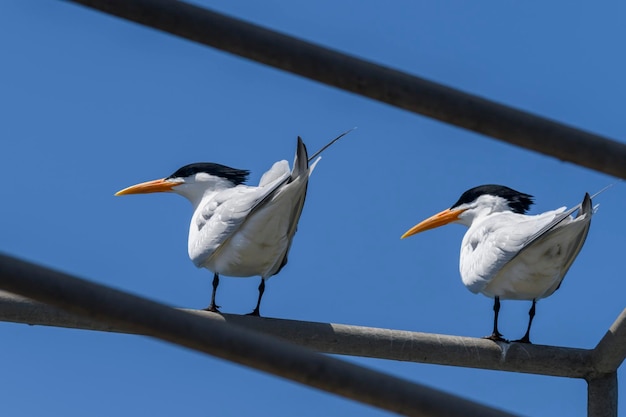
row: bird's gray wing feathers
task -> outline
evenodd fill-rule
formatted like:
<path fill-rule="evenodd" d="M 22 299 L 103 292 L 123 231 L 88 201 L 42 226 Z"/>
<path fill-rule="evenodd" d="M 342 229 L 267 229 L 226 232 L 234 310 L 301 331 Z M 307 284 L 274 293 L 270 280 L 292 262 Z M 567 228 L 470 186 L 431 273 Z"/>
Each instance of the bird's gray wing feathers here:
<path fill-rule="evenodd" d="M 570 236 L 564 240 L 570 244 L 549 244 L 547 250 L 556 251 L 555 253 L 565 250 L 560 256 L 563 262 L 559 269 L 558 277 L 549 288 L 547 288 L 541 297 L 546 297 L 550 295 L 560 287 L 563 280 L 584 244 L 590 228 L 592 215 L 594 211 L 591 199 L 588 193 L 586 193 L 582 203 L 556 217 L 554 220 L 534 234 L 515 256 L 512 257 L 503 268 L 513 265 L 513 263 L 519 256 L 532 248 L 536 245 L 540 245 L 544 242 L 557 242 L 563 239 L 563 236 Z M 573 219 L 562 227 L 558 226 L 578 208 L 578 213 Z"/>
<path fill-rule="evenodd" d="M 265 181 L 263 186 L 255 187 L 250 187 L 242 185 L 217 193 L 203 208 L 201 214 L 196 220 L 196 226 L 203 235 L 202 239 L 196 239 L 196 244 L 203 247 L 190 248 L 190 254 L 194 253 L 192 260 L 197 266 L 201 266 L 209 258 L 216 255 L 220 247 L 238 231 L 252 211 L 269 195 L 273 193 L 287 181 L 290 173 L 287 161 L 280 161 L 275 163 L 271 169 L 264 176 Z"/>
<path fill-rule="evenodd" d="M 270 192 L 257 202 L 249 213 L 252 214 L 266 203 L 269 199 L 273 198 L 275 193 L 284 185 L 292 182 L 301 177 L 303 173 L 306 173 L 308 179 L 308 167 L 307 150 L 302 140 L 298 135 L 297 149 L 293 169 L 289 176 L 288 165 L 287 166 L 287 172 L 281 175 L 282 181 L 274 187 L 271 192 Z M 273 170 L 271 170 L 264 174 L 259 185 L 261 186 L 265 177 Z M 300 214 L 298 213 L 297 218 L 299 219 Z M 268 177 L 272 177 L 270 174 Z"/>
<path fill-rule="evenodd" d="M 568 210 L 558 215 L 550 222 L 537 231 L 537 232 L 530 236 L 520 249 L 508 262 L 512 261 L 516 257 L 538 240 L 554 229 L 577 210 L 579 210 L 575 218 L 578 218 L 587 214 L 589 218 L 582 232 L 577 236 L 578 242 L 574 245 L 571 246 L 573 253 L 565 271 L 571 266 L 571 264 L 582 247 L 587 236 L 590 225 L 590 219 L 593 213 L 593 210 L 591 198 L 587 192 L 582 202 Z"/>
<path fill-rule="evenodd" d="M 219 256 L 220 248 L 226 245 L 231 238 L 249 222 L 261 215 L 268 214 L 266 210 L 275 211 L 278 204 L 287 210 L 281 210 L 279 215 L 287 215 L 289 223 L 284 237 L 288 242 L 284 253 L 278 257 L 270 275 L 276 274 L 287 262 L 287 256 L 303 207 L 307 189 L 309 175 L 314 165 L 309 168 L 306 147 L 299 137 L 293 170 L 289 172 L 287 161 L 277 162 L 262 178 L 258 188 L 249 187 L 247 193 L 245 198 L 232 198 L 225 196 L 224 200 L 216 211 L 222 211 L 229 220 L 225 222 L 211 222 L 214 234 L 219 236 L 219 243 L 210 256 Z"/>
<path fill-rule="evenodd" d="M 515 282 L 527 276 L 529 265 L 541 269 L 541 273 L 558 277 L 548 289 L 543 292 L 542 297 L 548 296 L 556 290 L 584 244 L 589 230 L 591 218 L 594 211 L 590 196 L 586 194 L 583 202 L 570 210 L 560 209 L 533 216 L 528 216 L 523 220 L 512 221 L 511 217 L 520 215 L 513 213 L 502 213 L 492 218 L 469 235 L 462 246 L 462 255 L 467 261 L 461 263 L 461 275 L 466 286 L 475 293 L 480 292 L 502 273 L 506 275 L 508 281 Z M 579 210 L 575 218 L 570 217 L 577 210 Z M 557 257 L 560 261 L 555 263 Z"/>
<path fill-rule="evenodd" d="M 546 224 L 552 221 L 561 212 L 557 211 L 547 212 L 537 216 L 527 216 L 509 212 L 499 213 L 491 217 L 464 237 L 461 253 L 461 274 L 465 285 L 474 293 L 481 292 L 502 269 L 506 267 L 521 249 L 525 247 L 528 238 L 529 230 L 533 230 L 540 225 Z"/>
<path fill-rule="evenodd" d="M 567 273 L 584 244 L 586 240 L 591 224 L 591 218 L 594 212 L 594 209 L 592 205 L 592 201 L 588 193 L 586 193 L 585 197 L 580 205 L 580 208 L 576 218 L 583 216 L 587 216 L 583 224 L 582 229 L 571 246 L 567 257 L 568 261 L 563 268 L 563 277 Z M 562 280 L 561 280 L 552 292 L 556 291 L 560 287 Z"/>
<path fill-rule="evenodd" d="M 525 247 L 529 246 L 550 230 L 554 228 L 564 220 L 578 210 L 576 218 L 588 214 L 590 218 L 595 212 L 598 206 L 594 207 L 592 205 L 592 200 L 600 194 L 613 186 L 615 184 L 610 184 L 608 185 L 591 196 L 587 192 L 582 202 L 556 217 L 552 222 L 542 228 L 530 237 L 524 246 Z M 590 224 L 588 224 L 586 229 L 583 234 L 584 235 L 583 240 L 580 244 L 581 248 L 587 235 Z"/>
<path fill-rule="evenodd" d="M 288 262 L 288 254 L 292 243 L 293 237 L 297 231 L 297 227 L 305 201 L 308 184 L 308 178 L 314 167 L 319 159 L 309 168 L 307 149 L 302 139 L 298 135 L 297 144 L 297 148 L 293 165 L 293 169 L 290 176 L 284 180 L 273 192 L 269 194 L 256 204 L 250 213 L 250 217 L 257 211 L 262 209 L 269 200 L 275 198 L 279 198 L 279 193 L 291 191 L 294 194 L 288 197 L 292 200 L 292 209 L 290 212 L 290 217 L 289 226 L 286 233 L 288 244 L 280 261 L 274 268 L 273 275 L 278 273 Z"/>
<path fill-rule="evenodd" d="M 291 218 L 287 234 L 289 242 L 280 264 L 274 274 L 277 274 L 288 263 L 288 255 L 297 227 L 303 208 L 305 202 L 308 185 L 308 177 L 319 159 L 315 162 L 309 171 L 309 163 L 306 147 L 300 137 L 298 137 L 297 151 L 294 162 L 294 167 L 291 175 L 289 179 L 289 183 L 296 181 L 303 181 L 305 185 L 301 186 L 295 196 L 296 201 L 291 212 Z"/>

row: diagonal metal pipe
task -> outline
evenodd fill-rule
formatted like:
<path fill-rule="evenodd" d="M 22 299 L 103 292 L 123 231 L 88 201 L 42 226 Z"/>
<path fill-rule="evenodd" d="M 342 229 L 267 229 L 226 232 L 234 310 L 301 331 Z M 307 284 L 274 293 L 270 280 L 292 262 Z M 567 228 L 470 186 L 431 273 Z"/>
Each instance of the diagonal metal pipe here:
<path fill-rule="evenodd" d="M 626 356 L 626 309 L 624 309 L 598 344 L 594 349 L 592 358 L 594 369 L 599 373 L 610 373 L 616 371 L 622 364 Z"/>
<path fill-rule="evenodd" d="M 512 144 L 621 178 L 626 178 L 626 144 L 477 96 L 302 40 L 180 1 L 166 0 L 69 0 L 83 5 L 277 68 L 335 87 L 489 136 Z"/>

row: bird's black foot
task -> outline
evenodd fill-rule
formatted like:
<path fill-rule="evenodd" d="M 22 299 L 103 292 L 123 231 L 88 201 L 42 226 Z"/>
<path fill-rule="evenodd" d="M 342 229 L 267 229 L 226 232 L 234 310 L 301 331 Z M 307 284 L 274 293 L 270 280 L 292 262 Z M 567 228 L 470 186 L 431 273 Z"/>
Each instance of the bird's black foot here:
<path fill-rule="evenodd" d="M 526 335 L 520 339 L 512 341 L 512 342 L 521 343 L 532 344 L 532 342 L 530 340 L 529 336 Z"/>
<path fill-rule="evenodd" d="M 501 334 L 499 333 L 494 333 L 488 336 L 484 336 L 483 339 L 486 339 L 491 340 L 495 342 L 502 342 L 509 343 L 509 341 L 507 339 L 503 338 Z"/>
<path fill-rule="evenodd" d="M 253 311 L 245 315 L 252 316 L 260 317 L 260 313 L 259 308 L 255 308 Z"/>
<path fill-rule="evenodd" d="M 204 311 L 208 311 L 216 313 L 220 313 L 219 308 L 221 307 L 214 304 L 212 304 L 210 305 L 204 309 Z"/>

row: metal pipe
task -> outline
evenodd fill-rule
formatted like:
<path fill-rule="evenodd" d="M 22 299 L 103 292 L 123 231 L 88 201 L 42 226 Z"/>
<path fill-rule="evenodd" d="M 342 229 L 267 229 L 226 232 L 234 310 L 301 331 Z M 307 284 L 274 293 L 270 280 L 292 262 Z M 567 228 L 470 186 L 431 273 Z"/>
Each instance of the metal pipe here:
<path fill-rule="evenodd" d="M 458 90 L 311 43 L 180 1 L 166 0 L 70 0 L 77 3 L 271 66 L 376 100 L 495 138 L 512 144 L 618 177 L 626 179 L 626 144 L 622 143 Z"/>
<path fill-rule="evenodd" d="M 626 309 L 624 309 L 598 344 L 593 351 L 592 359 L 595 370 L 599 373 L 608 373 L 616 371 L 622 364 L 626 356 Z"/>
<path fill-rule="evenodd" d="M 618 417 L 618 395 L 617 372 L 613 372 L 588 380 L 588 417 Z"/>
<path fill-rule="evenodd" d="M 320 352 L 325 353 L 464 367 L 576 378 L 583 378 L 592 373 L 591 350 L 536 345 L 496 343 L 483 339 L 336 324 L 299 321 L 213 313 L 196 310 L 184 310 L 212 321 L 225 322 L 277 337 Z M 117 332 L 124 331 L 111 325 L 92 321 L 80 316 L 75 316 L 58 309 L 0 291 L 0 321 Z"/>
<path fill-rule="evenodd" d="M 338 395 L 401 414 L 413 416 L 513 416 L 508 413 L 430 388 L 313 352 L 309 350 L 271 337 L 222 322 L 213 321 L 151 301 L 14 258 L 0 254 L 0 288 L 65 310 L 74 314 L 114 326 L 127 332 L 143 334 L 215 356 L 273 374 Z"/>

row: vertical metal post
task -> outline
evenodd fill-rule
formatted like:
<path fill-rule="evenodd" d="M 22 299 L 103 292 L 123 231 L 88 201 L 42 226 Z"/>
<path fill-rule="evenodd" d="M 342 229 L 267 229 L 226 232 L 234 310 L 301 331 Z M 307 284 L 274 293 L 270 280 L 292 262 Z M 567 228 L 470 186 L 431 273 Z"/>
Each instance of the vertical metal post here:
<path fill-rule="evenodd" d="M 588 384 L 588 417 L 618 417 L 618 391 L 617 372 L 612 372 L 595 378 L 591 378 L 587 380 Z"/>

